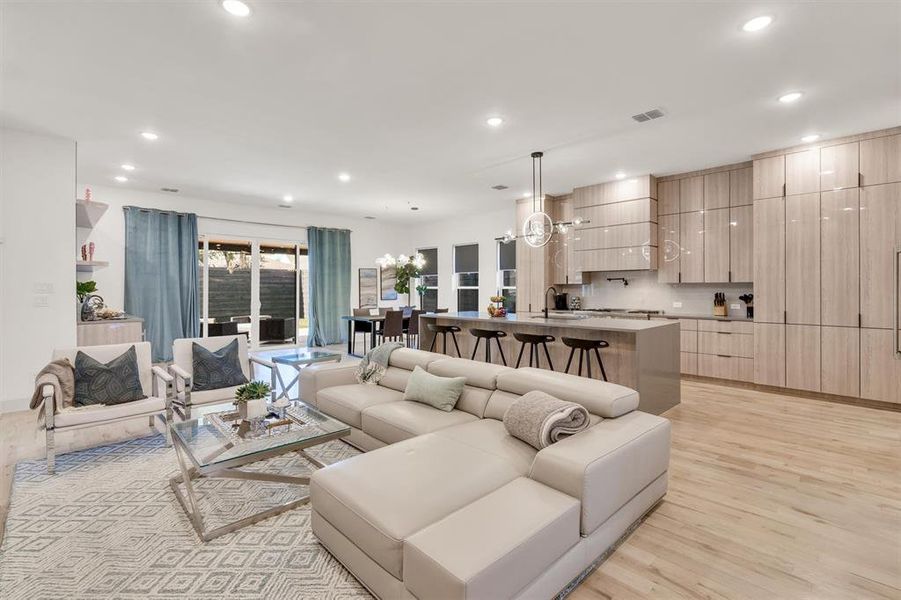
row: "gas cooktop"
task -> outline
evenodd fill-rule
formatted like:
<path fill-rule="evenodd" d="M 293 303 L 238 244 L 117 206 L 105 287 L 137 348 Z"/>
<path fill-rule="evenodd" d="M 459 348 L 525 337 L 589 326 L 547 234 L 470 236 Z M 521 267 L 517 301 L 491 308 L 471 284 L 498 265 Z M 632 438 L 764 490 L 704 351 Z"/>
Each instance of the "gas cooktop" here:
<path fill-rule="evenodd" d="M 608 308 L 588 308 L 583 310 L 591 312 L 610 313 L 640 314 L 645 315 L 658 315 L 663 313 L 663 311 L 659 310 L 636 309 L 614 308 Z"/>

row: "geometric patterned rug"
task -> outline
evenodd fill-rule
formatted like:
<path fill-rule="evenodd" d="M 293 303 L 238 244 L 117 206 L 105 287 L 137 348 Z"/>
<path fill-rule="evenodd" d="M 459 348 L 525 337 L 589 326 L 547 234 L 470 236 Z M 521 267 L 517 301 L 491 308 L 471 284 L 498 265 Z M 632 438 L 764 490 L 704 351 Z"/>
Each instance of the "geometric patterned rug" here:
<path fill-rule="evenodd" d="M 56 462 L 57 475 L 48 476 L 44 459 L 22 461 L 17 464 L 4 541 L 0 549 L 0 598 L 5 600 L 62 598 L 73 599 L 201 598 L 254 599 L 371 599 L 367 591 L 317 542 L 310 529 L 310 508 L 307 504 L 206 543 L 201 542 L 169 486 L 168 478 L 179 471 L 174 449 L 165 447 L 164 436 L 157 435 L 60 455 Z M 307 493 L 307 487 L 231 479 L 205 479 L 198 487 L 202 512 L 209 528 Z M 339 440 L 307 450 L 327 465 L 360 453 Z M 292 454 L 245 467 L 275 469 L 291 475 L 309 473 L 308 463 Z"/>

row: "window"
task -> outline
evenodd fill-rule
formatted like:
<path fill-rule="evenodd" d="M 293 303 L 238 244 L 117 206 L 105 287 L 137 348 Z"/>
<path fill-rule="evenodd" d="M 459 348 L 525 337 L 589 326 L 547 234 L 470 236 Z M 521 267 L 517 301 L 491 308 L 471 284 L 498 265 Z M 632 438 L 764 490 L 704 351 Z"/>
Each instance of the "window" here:
<path fill-rule="evenodd" d="M 478 244 L 469 244 L 467 245 L 459 245 L 454 247 L 454 271 L 455 285 L 457 292 L 457 311 L 479 311 L 479 275 Z"/>
<path fill-rule="evenodd" d="M 508 312 L 512 313 L 516 313 L 516 241 L 514 240 L 506 243 L 498 241 L 498 287 L 501 295 L 506 298 L 504 305 Z"/>
<path fill-rule="evenodd" d="M 438 307 L 438 287 L 439 283 L 438 270 L 438 252 L 437 248 L 429 248 L 425 249 L 418 249 L 417 252 L 422 254 L 425 259 L 425 265 L 422 270 L 421 280 L 420 284 L 427 288 L 421 299 L 422 309 L 428 311 L 435 311 Z"/>

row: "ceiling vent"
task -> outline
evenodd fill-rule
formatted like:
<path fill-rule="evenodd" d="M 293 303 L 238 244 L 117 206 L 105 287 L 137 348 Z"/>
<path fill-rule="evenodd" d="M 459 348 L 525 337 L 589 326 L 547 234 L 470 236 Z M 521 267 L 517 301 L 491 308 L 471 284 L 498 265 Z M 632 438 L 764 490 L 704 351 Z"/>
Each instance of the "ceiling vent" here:
<path fill-rule="evenodd" d="M 161 191 L 169 193 L 178 193 L 180 189 L 167 187 L 163 187 L 162 186 Z"/>
<path fill-rule="evenodd" d="M 279 204 L 278 207 L 280 208 L 289 209 L 294 208 L 290 205 L 286 204 Z"/>
<path fill-rule="evenodd" d="M 660 118 L 664 116 L 664 113 L 659 109 L 653 109 L 646 112 L 637 114 L 632 116 L 632 119 L 638 122 L 645 122 L 651 120 Z"/>
<path fill-rule="evenodd" d="M 492 189 L 499 191 L 509 189 L 509 186 L 498 184 L 499 185 L 492 186 Z"/>

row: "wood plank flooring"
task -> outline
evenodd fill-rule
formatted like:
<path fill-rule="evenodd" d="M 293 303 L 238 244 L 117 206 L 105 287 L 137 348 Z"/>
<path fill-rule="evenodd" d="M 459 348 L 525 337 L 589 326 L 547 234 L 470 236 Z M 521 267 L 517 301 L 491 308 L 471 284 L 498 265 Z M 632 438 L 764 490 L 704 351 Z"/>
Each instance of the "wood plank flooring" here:
<path fill-rule="evenodd" d="M 692 381 L 682 382 L 682 404 L 666 413 L 674 426 L 669 491 L 663 502 L 617 551 L 570 596 L 573 600 L 590 600 L 618 598 L 841 599 L 885 598 L 901 599 L 901 413 Z M 18 459 L 43 455 L 43 438 L 32 412 L 0 414 L 0 524 L 5 519 L 13 466 Z M 149 432 L 145 419 L 136 422 L 56 436 L 60 451 L 115 441 Z"/>

